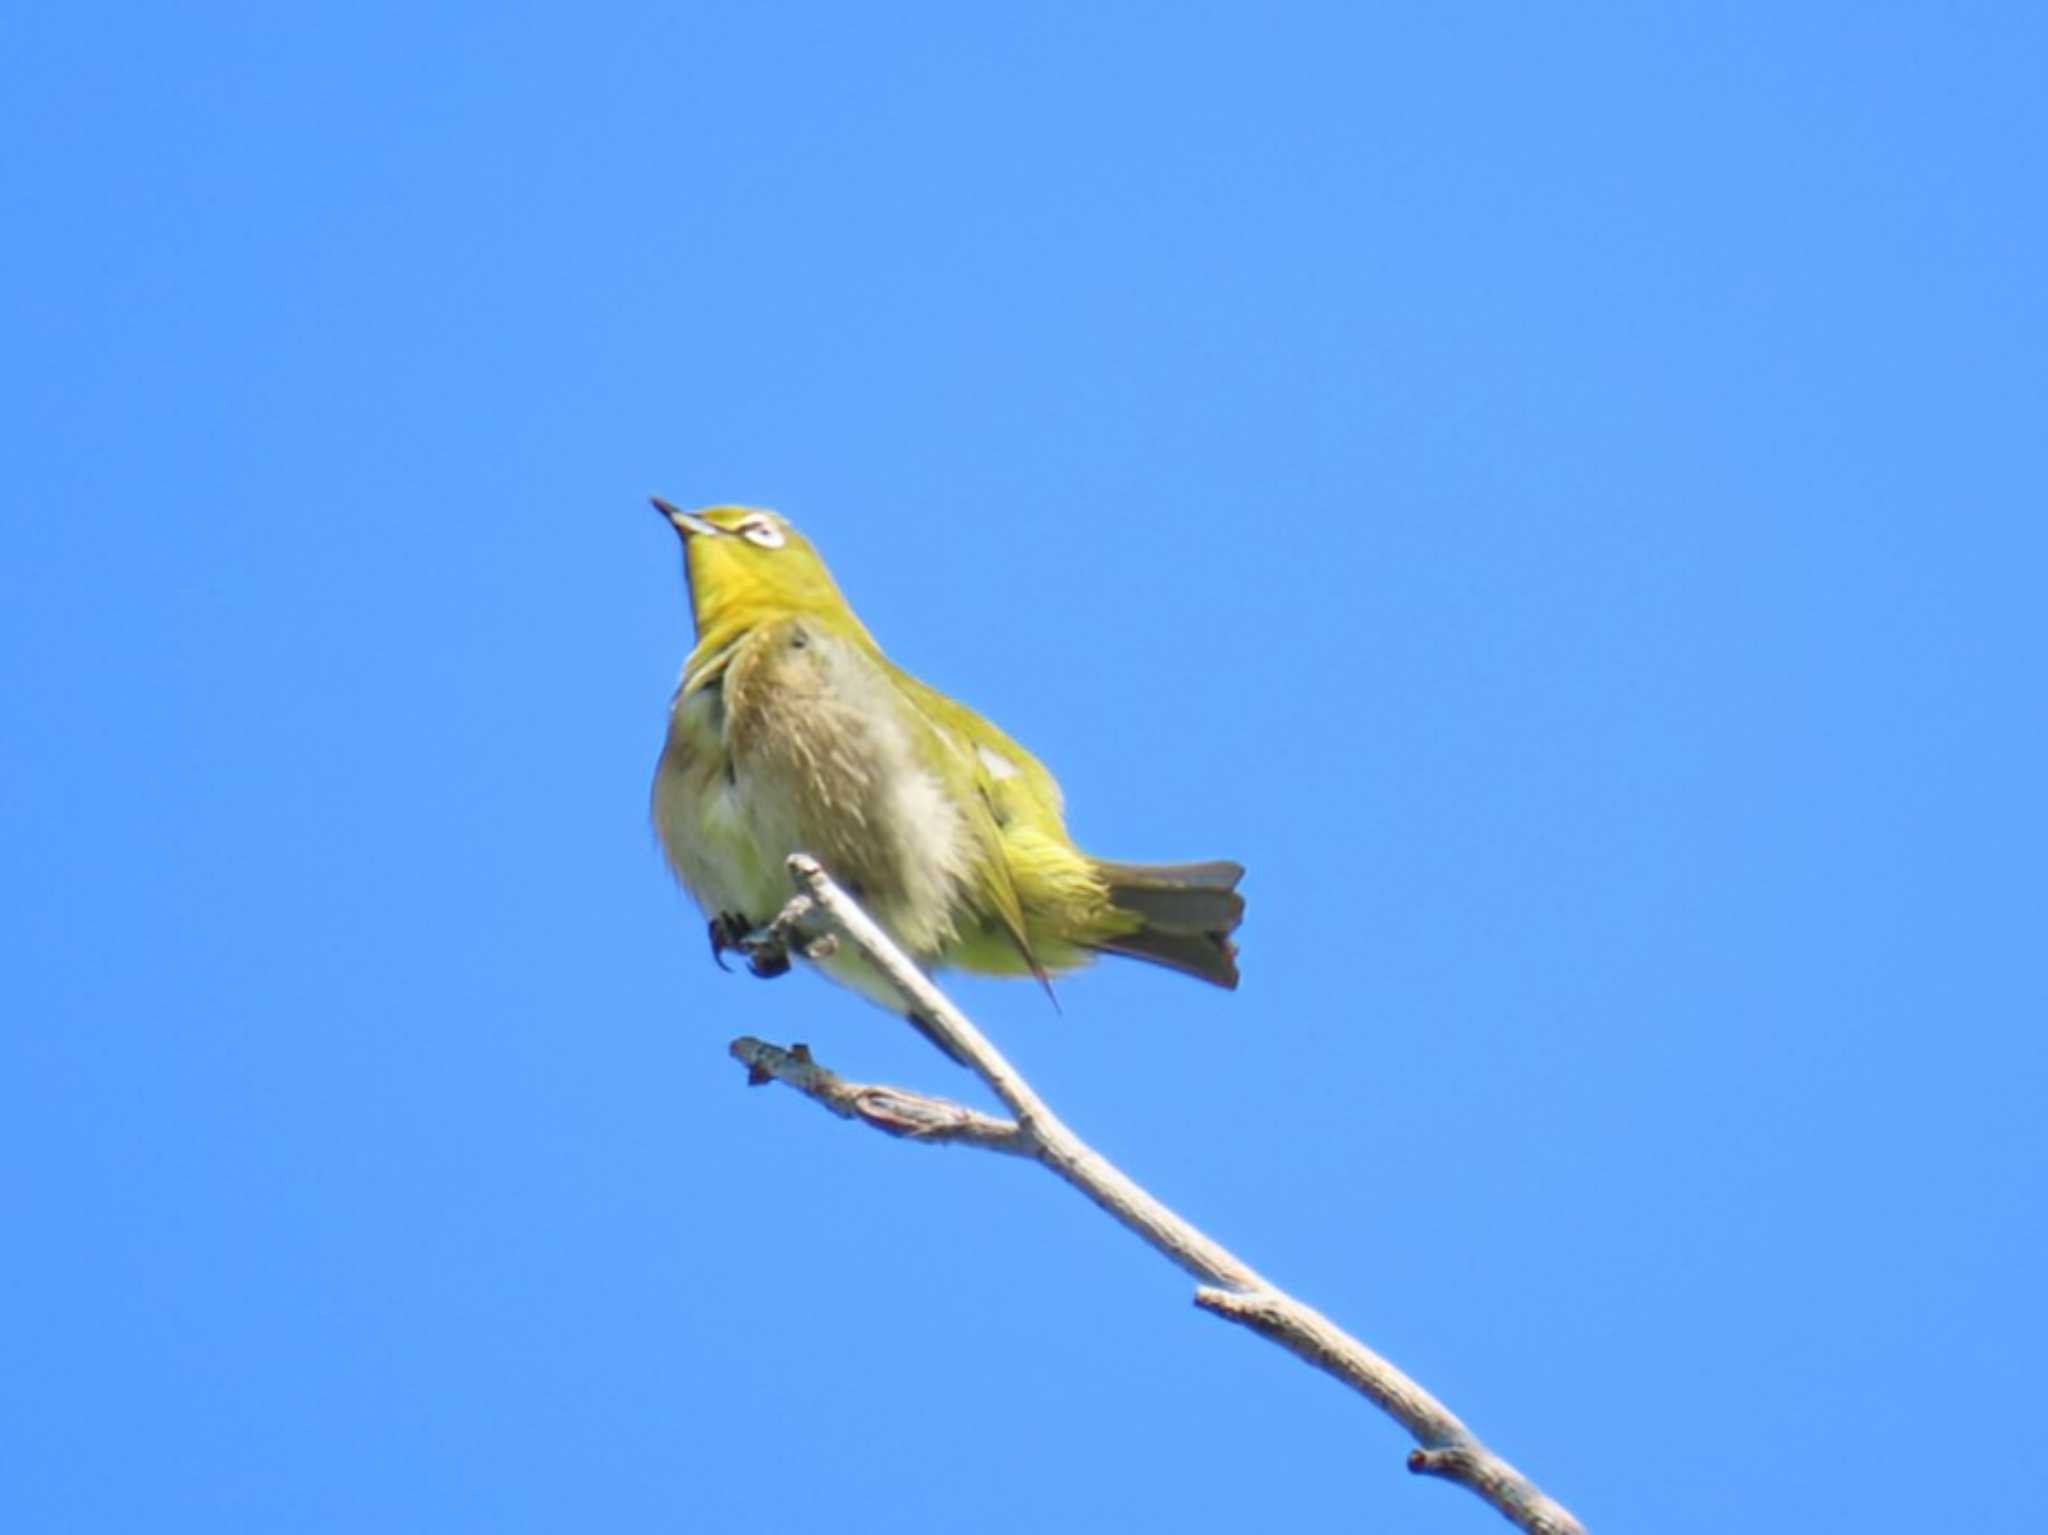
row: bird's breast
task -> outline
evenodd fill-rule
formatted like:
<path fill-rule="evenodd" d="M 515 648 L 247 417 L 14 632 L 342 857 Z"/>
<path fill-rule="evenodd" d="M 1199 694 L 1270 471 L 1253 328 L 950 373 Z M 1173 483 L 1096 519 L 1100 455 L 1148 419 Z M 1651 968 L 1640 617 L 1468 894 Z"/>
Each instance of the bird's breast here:
<path fill-rule="evenodd" d="M 796 850 L 817 855 L 912 952 L 929 958 L 951 941 L 971 874 L 971 843 L 963 812 L 932 756 L 931 729 L 873 659 L 837 636 L 791 622 L 751 640 L 726 677 L 723 737 L 732 762 L 735 802 L 767 860 L 778 864 Z"/>

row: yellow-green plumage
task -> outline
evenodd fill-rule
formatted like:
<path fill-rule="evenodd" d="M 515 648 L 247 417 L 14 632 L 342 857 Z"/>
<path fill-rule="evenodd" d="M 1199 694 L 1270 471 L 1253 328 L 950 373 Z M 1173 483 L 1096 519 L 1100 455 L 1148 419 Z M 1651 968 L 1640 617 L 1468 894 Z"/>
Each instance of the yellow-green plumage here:
<path fill-rule="evenodd" d="M 1235 863 L 1143 867 L 1092 860 L 1066 834 L 1060 790 L 1044 766 L 991 723 L 900 670 L 881 653 L 808 543 L 784 519 L 757 509 L 720 506 L 689 515 L 655 501 L 683 538 L 697 637 L 676 695 L 653 789 L 654 822 L 674 872 L 711 919 L 765 924 L 790 896 L 786 856 L 811 852 L 921 964 L 1044 977 L 1110 951 L 1148 959 L 1227 987 L 1237 984 L 1231 933 L 1242 914 Z M 888 1003 L 887 991 L 855 955 L 841 953 L 822 962 L 830 974 Z"/>

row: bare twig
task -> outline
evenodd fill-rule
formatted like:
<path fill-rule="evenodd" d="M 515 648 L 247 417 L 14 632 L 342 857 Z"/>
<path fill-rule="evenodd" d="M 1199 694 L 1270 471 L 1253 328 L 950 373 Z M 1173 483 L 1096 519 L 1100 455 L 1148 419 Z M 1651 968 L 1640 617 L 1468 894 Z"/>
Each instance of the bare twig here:
<path fill-rule="evenodd" d="M 873 1085 L 848 1083 L 815 1063 L 802 1045 L 786 1050 L 747 1037 L 733 1042 L 731 1053 L 748 1065 L 750 1082 L 782 1081 L 836 1113 L 904 1138 L 969 1145 L 1039 1161 L 1198 1280 L 1195 1304 L 1274 1342 L 1367 1397 L 1418 1441 L 1407 1467 L 1466 1486 L 1521 1529 L 1543 1535 L 1585 1535 L 1576 1518 L 1478 1440 L 1456 1416 L 1405 1374 L 1318 1312 L 1264 1279 L 1248 1265 L 1174 1213 L 1086 1145 L 1058 1119 L 1011 1064 L 812 858 L 796 854 L 788 863 L 801 892 L 776 924 L 792 932 L 799 921 L 821 912 L 887 978 L 933 1043 L 978 1074 L 1015 1117 L 1007 1121 L 943 1099 Z"/>
<path fill-rule="evenodd" d="M 798 1090 L 841 1117 L 860 1120 L 891 1135 L 924 1141 L 964 1144 L 1020 1156 L 1035 1157 L 1037 1141 L 1012 1122 L 942 1099 L 885 1086 L 848 1082 L 815 1062 L 806 1046 L 798 1044 L 786 1049 L 747 1036 L 733 1040 L 729 1052 L 749 1067 L 749 1081 L 756 1085 L 777 1080 Z"/>

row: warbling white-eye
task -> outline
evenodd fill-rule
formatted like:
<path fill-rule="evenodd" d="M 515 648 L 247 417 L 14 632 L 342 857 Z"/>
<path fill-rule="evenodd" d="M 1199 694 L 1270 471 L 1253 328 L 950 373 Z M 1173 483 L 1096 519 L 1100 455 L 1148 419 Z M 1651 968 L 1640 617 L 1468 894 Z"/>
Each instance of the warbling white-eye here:
<path fill-rule="evenodd" d="M 1096 859 L 1078 850 L 1064 827 L 1062 796 L 1051 774 L 1028 752 L 979 714 L 921 683 L 889 661 L 843 597 L 813 547 L 775 512 L 728 505 L 684 513 L 656 497 L 654 504 L 681 536 L 697 637 L 675 695 L 651 794 L 654 823 L 673 871 L 710 920 L 712 951 L 745 948 L 756 974 L 780 974 L 788 959 L 747 939 L 775 917 L 792 893 L 785 859 L 799 850 L 814 855 L 920 965 L 1046 978 L 1102 952 L 1143 958 L 1227 988 L 1238 982 L 1231 932 L 1242 918 L 1239 864 L 1136 865 Z M 844 946 L 818 962 L 833 977 L 894 1008 L 893 992 L 858 954 Z"/>

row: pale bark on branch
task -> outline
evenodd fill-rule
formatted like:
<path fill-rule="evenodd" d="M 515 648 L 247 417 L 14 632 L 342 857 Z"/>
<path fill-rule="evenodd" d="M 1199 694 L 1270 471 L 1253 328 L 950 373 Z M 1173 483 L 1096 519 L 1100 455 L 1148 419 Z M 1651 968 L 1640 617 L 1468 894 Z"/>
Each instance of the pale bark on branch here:
<path fill-rule="evenodd" d="M 771 925 L 782 936 L 815 929 L 821 916 L 841 941 L 850 942 L 886 976 L 923 1032 L 982 1079 L 1014 1116 L 1007 1120 L 950 1101 L 891 1087 L 847 1082 L 818 1064 L 802 1044 L 786 1049 L 745 1036 L 730 1045 L 754 1082 L 781 1081 L 837 1114 L 902 1138 L 970 1146 L 1038 1161 L 1199 1281 L 1195 1304 L 1273 1342 L 1368 1398 L 1416 1440 L 1407 1467 L 1467 1487 L 1521 1529 L 1546 1535 L 1585 1535 L 1579 1520 L 1491 1450 L 1425 1389 L 1319 1312 L 1285 1292 L 1154 1198 L 1070 1131 L 994 1046 L 813 859 L 799 854 L 788 861 L 800 892 Z"/>

